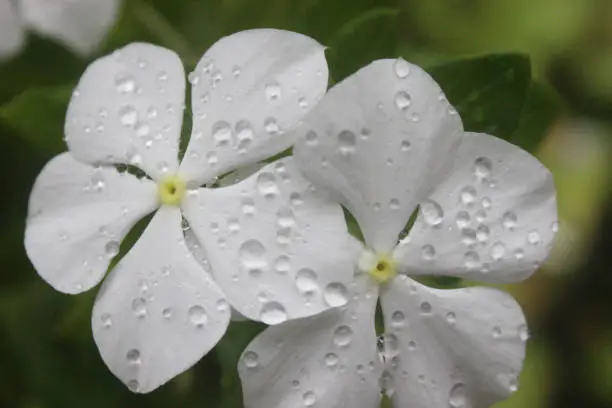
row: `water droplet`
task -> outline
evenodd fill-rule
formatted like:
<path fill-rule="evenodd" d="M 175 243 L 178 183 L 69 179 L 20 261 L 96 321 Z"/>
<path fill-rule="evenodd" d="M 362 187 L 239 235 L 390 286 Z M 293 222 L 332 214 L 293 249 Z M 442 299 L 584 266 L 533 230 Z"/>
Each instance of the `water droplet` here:
<path fill-rule="evenodd" d="M 289 228 L 294 226 L 296 221 L 293 212 L 290 208 L 286 207 L 282 207 L 277 213 L 277 225 L 281 227 L 284 227 Z"/>
<path fill-rule="evenodd" d="M 128 380 L 127 386 L 130 391 L 134 392 L 138 391 L 139 385 L 139 384 L 137 380 L 130 380 L 129 382 Z"/>
<path fill-rule="evenodd" d="M 492 200 L 488 197 L 485 197 L 481 199 L 481 203 L 482 207 L 486 210 L 490 209 L 490 208 L 492 204 Z"/>
<path fill-rule="evenodd" d="M 470 205 L 475 201 L 477 193 L 475 189 L 471 186 L 467 186 L 462 189 L 460 193 L 460 198 L 461 202 L 465 205 Z"/>
<path fill-rule="evenodd" d="M 218 121 L 213 124 L 212 129 L 212 134 L 214 139 L 217 146 L 227 146 L 232 139 L 232 135 L 233 133 L 231 127 L 228 122 L 224 121 Z"/>
<path fill-rule="evenodd" d="M 503 227 L 509 230 L 513 230 L 517 225 L 517 216 L 512 212 L 507 212 L 503 215 L 502 220 Z"/>
<path fill-rule="evenodd" d="M 274 174 L 270 172 L 263 172 L 258 175 L 256 183 L 259 193 L 268 198 L 273 198 L 279 194 L 279 190 L 276 182 L 276 178 Z"/>
<path fill-rule="evenodd" d="M 400 202 L 398 199 L 394 198 L 395 199 L 391 199 L 389 203 L 389 208 L 392 210 L 398 210 L 400 207 Z"/>
<path fill-rule="evenodd" d="M 333 353 L 327 353 L 325 356 L 325 364 L 329 367 L 334 367 L 338 364 L 339 360 L 339 356 L 337 354 Z"/>
<path fill-rule="evenodd" d="M 406 140 L 403 140 L 400 146 L 402 151 L 405 152 L 409 151 L 411 147 L 411 145 L 410 141 Z"/>
<path fill-rule="evenodd" d="M 334 342 L 337 346 L 342 347 L 346 347 L 350 345 L 353 337 L 353 333 L 350 327 L 345 325 L 337 327 L 334 333 Z"/>
<path fill-rule="evenodd" d="M 141 319 L 145 317 L 148 312 L 147 307 L 147 303 L 145 299 L 143 298 L 137 298 L 132 301 L 132 309 L 136 316 L 137 317 Z"/>
<path fill-rule="evenodd" d="M 203 306 L 199 305 L 194 305 L 189 308 L 188 313 L 189 319 L 192 324 L 199 328 L 203 327 L 208 321 L 208 317 L 205 310 Z"/>
<path fill-rule="evenodd" d="M 342 155 L 349 155 L 355 151 L 356 140 L 356 136 L 352 131 L 348 130 L 344 130 L 339 133 L 338 138 L 338 152 Z"/>
<path fill-rule="evenodd" d="M 122 125 L 126 127 L 134 127 L 138 120 L 138 114 L 135 108 L 131 106 L 125 106 L 119 110 L 119 118 Z"/>
<path fill-rule="evenodd" d="M 100 318 L 103 326 L 108 329 L 109 328 L 112 326 L 112 319 L 111 315 L 107 313 L 103 313 Z"/>
<path fill-rule="evenodd" d="M 348 303 L 348 290 L 342 283 L 334 282 L 327 285 L 324 290 L 324 299 L 327 304 L 332 307 L 337 307 L 342 306 Z"/>
<path fill-rule="evenodd" d="M 164 319 L 169 320 L 173 317 L 173 312 L 171 308 L 164 308 L 162 311 L 162 315 Z"/>
<path fill-rule="evenodd" d="M 286 274 L 290 271 L 291 267 L 290 262 L 290 258 L 286 255 L 281 255 L 276 259 L 274 267 L 277 273 L 282 274 Z"/>
<path fill-rule="evenodd" d="M 428 245 L 424 245 L 421 249 L 421 255 L 424 261 L 430 261 L 435 258 L 436 254 L 435 248 L 431 245 L 427 244 Z"/>
<path fill-rule="evenodd" d="M 519 338 L 522 342 L 526 342 L 529 338 L 530 337 L 529 334 L 528 327 L 525 325 L 521 325 L 518 329 L 518 334 Z"/>
<path fill-rule="evenodd" d="M 538 245 L 540 242 L 541 244 L 541 238 L 539 232 L 536 230 L 531 230 L 527 235 L 527 240 L 529 244 L 534 245 Z"/>
<path fill-rule="evenodd" d="M 502 333 L 502 330 L 500 326 L 494 326 L 492 330 L 492 334 L 494 338 L 498 338 L 501 337 Z"/>
<path fill-rule="evenodd" d="M 304 393 L 303 398 L 304 406 L 309 407 L 315 405 L 316 401 L 316 395 L 311 391 L 307 391 L 309 392 Z"/>
<path fill-rule="evenodd" d="M 491 248 L 490 253 L 492 257 L 495 261 L 498 261 L 504 257 L 506 250 L 506 249 L 505 245 L 501 242 L 496 242 Z"/>
<path fill-rule="evenodd" d="M 519 260 L 523 259 L 525 254 L 523 249 L 519 248 L 515 250 L 514 254 L 516 259 Z"/>
<path fill-rule="evenodd" d="M 296 192 L 294 192 L 290 194 L 290 202 L 293 207 L 298 207 L 302 205 L 303 204 L 303 200 L 300 194 Z"/>
<path fill-rule="evenodd" d="M 392 326 L 396 328 L 399 328 L 404 326 L 406 321 L 406 317 L 404 313 L 401 311 L 397 310 L 392 313 L 391 320 Z"/>
<path fill-rule="evenodd" d="M 461 239 L 462 243 L 468 246 L 475 244 L 477 240 L 476 233 L 477 232 L 472 229 L 468 228 L 464 228 L 461 232 Z"/>
<path fill-rule="evenodd" d="M 131 75 L 124 73 L 120 73 L 115 76 L 115 85 L 118 92 L 122 94 L 129 94 L 133 93 L 136 87 L 136 83 Z"/>
<path fill-rule="evenodd" d="M 241 208 L 244 215 L 250 216 L 254 215 L 256 211 L 255 206 L 254 200 L 250 197 L 246 197 L 242 199 L 241 204 Z"/>
<path fill-rule="evenodd" d="M 464 258 L 464 266 L 469 269 L 474 269 L 478 267 L 480 263 L 480 258 L 478 254 L 474 251 L 469 251 L 465 253 Z"/>
<path fill-rule="evenodd" d="M 477 238 L 480 242 L 484 242 L 488 240 L 490 236 L 490 231 L 488 227 L 484 225 L 481 225 L 477 227 L 476 234 Z"/>
<path fill-rule="evenodd" d="M 431 314 L 432 312 L 432 307 L 430 303 L 426 301 L 425 301 L 420 304 L 420 308 L 421 314 Z"/>
<path fill-rule="evenodd" d="M 306 143 L 311 146 L 315 146 L 317 144 L 318 140 L 318 136 L 316 132 L 312 130 L 310 130 L 306 133 L 305 137 Z"/>
<path fill-rule="evenodd" d="M 453 387 L 450 392 L 449 397 L 449 406 L 452 408 L 464 408 L 466 401 L 466 393 L 464 384 L 460 383 L 456 383 Z"/>
<path fill-rule="evenodd" d="M 303 97 L 300 97 L 298 100 L 298 107 L 301 109 L 306 109 L 308 106 L 309 105 L 307 99 Z"/>
<path fill-rule="evenodd" d="M 120 247 L 119 243 L 115 241 L 110 241 L 105 245 L 105 249 L 104 249 L 106 254 L 109 258 L 113 258 L 114 257 L 119 253 Z"/>
<path fill-rule="evenodd" d="M 442 209 L 440 205 L 436 202 L 432 200 L 425 200 L 421 205 L 421 209 L 424 219 L 429 225 L 433 226 L 437 226 L 442 222 L 444 214 Z"/>
<path fill-rule="evenodd" d="M 242 243 L 239 249 L 239 257 L 242 265 L 247 272 L 252 276 L 256 277 L 260 276 L 263 271 L 267 266 L 267 262 L 265 258 L 266 249 L 260 241 L 252 239 Z"/>
<path fill-rule="evenodd" d="M 250 369 L 254 369 L 258 367 L 259 365 L 259 355 L 256 353 L 252 351 L 246 351 L 243 356 L 243 361 L 246 367 Z"/>
<path fill-rule="evenodd" d="M 126 360 L 127 358 L 129 364 L 133 365 L 137 365 L 141 363 L 140 356 L 140 351 L 136 349 L 130 349 L 126 354 Z"/>
<path fill-rule="evenodd" d="M 394 71 L 396 75 L 399 79 L 403 79 L 407 77 L 410 73 L 410 64 L 402 58 L 398 58 L 394 63 Z"/>
<path fill-rule="evenodd" d="M 249 121 L 243 120 L 239 120 L 235 126 L 236 133 L 239 143 L 239 151 L 245 151 L 249 147 L 253 139 L 255 134 L 252 126 Z"/>
<path fill-rule="evenodd" d="M 275 81 L 269 81 L 265 86 L 265 93 L 267 100 L 271 102 L 280 99 L 281 95 L 281 87 L 279 83 Z"/>
<path fill-rule="evenodd" d="M 264 323 L 270 325 L 276 325 L 285 322 L 287 319 L 287 314 L 284 307 L 278 302 L 271 301 L 264 304 L 260 312 L 260 320 Z"/>
<path fill-rule="evenodd" d="M 271 117 L 265 119 L 264 124 L 264 128 L 268 134 L 273 135 L 281 134 L 280 127 L 275 119 Z"/>
<path fill-rule="evenodd" d="M 473 173 L 476 178 L 481 181 L 489 178 L 492 170 L 492 164 L 491 160 L 485 157 L 480 157 L 475 160 L 473 168 Z"/>
<path fill-rule="evenodd" d="M 454 324 L 456 321 L 456 316 L 454 312 L 448 312 L 446 315 L 446 321 L 450 324 Z"/>
<path fill-rule="evenodd" d="M 232 69 L 232 75 L 236 78 L 238 78 L 241 74 L 241 68 L 238 66 L 234 66 Z"/>
<path fill-rule="evenodd" d="M 399 91 L 395 96 L 395 102 L 396 106 L 400 111 L 404 111 L 409 108 L 412 102 L 412 98 L 411 97 L 407 92 L 403 91 Z"/>
<path fill-rule="evenodd" d="M 308 268 L 302 268 L 297 272 L 296 277 L 296 285 L 299 291 L 303 294 L 308 295 L 312 295 L 319 287 L 317 280 L 318 280 L 318 276 L 312 269 Z"/>
<path fill-rule="evenodd" d="M 200 77 L 197 72 L 193 71 L 188 74 L 188 80 L 191 84 L 191 85 L 195 86 L 199 83 L 200 79 Z"/>
<path fill-rule="evenodd" d="M 458 227 L 462 229 L 467 227 L 471 221 L 471 218 L 468 212 L 462 210 L 457 213 L 456 219 L 456 223 Z"/>

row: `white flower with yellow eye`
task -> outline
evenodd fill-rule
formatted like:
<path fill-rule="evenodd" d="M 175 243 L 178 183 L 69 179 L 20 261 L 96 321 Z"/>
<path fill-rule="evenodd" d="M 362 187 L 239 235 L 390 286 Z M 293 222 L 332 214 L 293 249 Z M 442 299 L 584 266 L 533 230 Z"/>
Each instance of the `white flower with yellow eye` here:
<path fill-rule="evenodd" d="M 120 4 L 120 0 L 0 0 L 0 59 L 10 57 L 22 49 L 26 41 L 26 32 L 30 30 L 40 35 L 60 42 L 79 55 L 86 55 L 92 53 L 108 32 L 117 18 Z"/>
<path fill-rule="evenodd" d="M 490 288 L 474 287 L 450 290 L 429 289 L 408 276 L 445 275 L 493 283 L 516 282 L 529 276 L 547 256 L 556 230 L 557 213 L 554 184 L 550 173 L 533 156 L 494 136 L 464 132 L 461 120 L 436 83 L 422 69 L 401 60 L 378 60 L 332 88 L 306 119 L 299 132 L 302 136 L 294 151 L 298 166 L 319 190 L 327 190 L 354 215 L 365 236 L 365 243 L 354 252 L 355 279 L 350 288 L 352 299 L 347 305 L 321 315 L 268 328 L 247 347 L 239 365 L 246 408 L 288 408 L 296 406 L 371 408 L 379 406 L 382 391 L 391 397 L 395 408 L 486 407 L 515 391 L 524 356 L 528 330 L 520 306 L 508 295 Z M 374 318 L 378 300 L 384 318 L 383 359 L 378 354 Z M 407 237 L 401 233 L 418 205 L 418 216 Z"/>
<path fill-rule="evenodd" d="M 294 143 L 291 131 L 326 91 L 328 73 L 322 45 L 304 35 L 278 30 L 253 30 L 230 35 L 212 46 L 190 75 L 193 121 L 192 135 L 183 158 L 179 161 L 179 146 L 185 94 L 185 76 L 181 62 L 174 52 L 148 44 L 132 44 L 91 64 L 81 78 L 68 108 L 65 131 L 69 151 L 52 159 L 41 172 L 31 194 L 25 238 L 27 253 L 39 274 L 59 292 L 77 293 L 90 289 L 102 280 L 111 260 L 118 254 L 121 241 L 139 219 L 155 211 L 144 233 L 108 275 L 96 298 L 92 319 L 94 338 L 109 369 L 134 391 L 149 392 L 189 367 L 216 344 L 226 330 L 230 318 L 229 305 L 234 305 L 244 316 L 269 323 L 313 315 L 336 305 L 322 294 L 296 300 L 299 271 L 318 272 L 320 287 L 340 288 L 353 277 L 349 266 L 342 270 L 326 267 L 336 258 L 319 256 L 328 247 L 347 246 L 345 223 L 340 205 L 313 192 L 312 186 L 300 176 L 290 157 L 265 166 L 238 183 L 221 188 L 202 188 L 216 177 L 281 152 Z M 184 218 L 195 233 L 215 279 L 197 263 L 186 245 L 181 224 Z M 136 166 L 149 176 L 140 179 L 128 172 L 117 172 L 117 164 Z"/>

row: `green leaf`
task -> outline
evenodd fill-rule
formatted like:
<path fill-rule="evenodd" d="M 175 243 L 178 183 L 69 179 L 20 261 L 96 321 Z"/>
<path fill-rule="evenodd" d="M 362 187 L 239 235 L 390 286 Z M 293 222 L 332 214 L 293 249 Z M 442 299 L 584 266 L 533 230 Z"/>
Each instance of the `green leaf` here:
<path fill-rule="evenodd" d="M 529 59 L 522 55 L 510 54 L 506 55 L 493 55 L 451 62 L 428 70 L 440 85 L 451 103 L 459 112 L 463 121 L 465 130 L 470 131 L 487 133 L 507 140 L 511 139 L 519 126 L 525 103 L 531 83 L 531 77 Z"/>
<path fill-rule="evenodd" d="M 50 154 L 57 154 L 67 149 L 63 141 L 63 134 L 65 114 L 72 92 L 73 86 L 61 86 L 29 89 L 8 103 L 0 107 L 0 120 L 15 130 L 30 144 Z"/>
<path fill-rule="evenodd" d="M 332 69 L 332 76 L 335 81 L 339 81 L 376 59 L 393 56 L 397 53 L 397 18 L 400 10 L 389 7 L 378 7 L 361 14 L 342 25 L 330 38 L 327 43 L 329 64 Z"/>

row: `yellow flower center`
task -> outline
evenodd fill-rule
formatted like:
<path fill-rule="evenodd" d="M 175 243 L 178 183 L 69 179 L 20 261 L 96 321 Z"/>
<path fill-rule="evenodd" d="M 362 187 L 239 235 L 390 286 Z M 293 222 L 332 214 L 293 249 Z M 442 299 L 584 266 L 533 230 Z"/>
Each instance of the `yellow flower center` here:
<path fill-rule="evenodd" d="M 186 191 L 186 185 L 184 181 L 179 177 L 175 175 L 171 175 L 166 177 L 159 182 L 158 189 L 158 194 L 159 200 L 163 205 L 167 205 L 176 206 L 180 205 L 185 195 Z"/>
<path fill-rule="evenodd" d="M 362 272 L 366 273 L 379 284 L 383 284 L 387 283 L 394 278 L 397 274 L 396 262 L 392 257 L 386 254 L 376 254 L 366 249 L 362 254 L 359 261 L 359 268 Z"/>

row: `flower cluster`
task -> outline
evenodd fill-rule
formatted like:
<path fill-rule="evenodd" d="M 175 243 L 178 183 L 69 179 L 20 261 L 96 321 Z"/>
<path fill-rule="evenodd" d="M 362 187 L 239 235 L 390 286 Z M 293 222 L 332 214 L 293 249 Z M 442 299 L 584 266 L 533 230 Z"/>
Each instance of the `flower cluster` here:
<path fill-rule="evenodd" d="M 104 279 L 91 314 L 94 339 L 107 366 L 134 392 L 149 392 L 190 367 L 215 346 L 228 328 L 232 312 L 269 325 L 244 351 L 238 366 L 247 408 L 328 407 L 375 407 L 385 392 L 397 407 L 487 406 L 515 391 L 529 333 L 520 306 L 509 296 L 492 288 L 432 289 L 418 282 L 420 275 L 446 275 L 489 283 L 515 282 L 527 278 L 547 256 L 556 230 L 556 202 L 552 176 L 533 156 L 498 138 L 464 131 L 459 115 L 427 72 L 401 59 L 375 61 L 328 90 L 328 70 L 322 45 L 303 35 L 282 30 L 261 29 L 241 32 L 221 39 L 206 52 L 188 78 L 191 85 L 191 136 L 185 149 L 180 144 L 186 83 L 183 66 L 174 52 L 149 44 L 131 44 L 90 64 L 75 90 L 66 116 L 65 139 L 70 151 L 53 158 L 40 173 L 31 194 L 25 240 L 28 255 L 41 277 L 59 291 L 75 294 L 92 288 Z M 139 239 L 126 252 L 121 243 L 138 221 L 150 214 L 150 221 Z M 363 243 L 348 232 L 343 206 L 354 216 L 365 237 Z M 377 338 L 374 315 L 379 301 L 384 322 L 384 334 Z M 292 156 L 270 159 L 293 146 Z M 407 223 L 416 210 L 416 219 L 406 235 Z M 232 183 L 216 181 L 229 172 Z"/>

